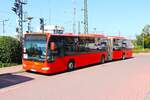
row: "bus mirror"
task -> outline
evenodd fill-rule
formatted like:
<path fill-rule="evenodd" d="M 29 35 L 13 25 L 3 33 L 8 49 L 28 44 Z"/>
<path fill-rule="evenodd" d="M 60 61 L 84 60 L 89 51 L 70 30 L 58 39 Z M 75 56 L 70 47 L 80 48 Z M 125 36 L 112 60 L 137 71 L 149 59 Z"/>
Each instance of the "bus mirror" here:
<path fill-rule="evenodd" d="M 51 42 L 50 46 L 51 50 L 55 50 L 56 48 L 56 46 L 54 42 Z"/>

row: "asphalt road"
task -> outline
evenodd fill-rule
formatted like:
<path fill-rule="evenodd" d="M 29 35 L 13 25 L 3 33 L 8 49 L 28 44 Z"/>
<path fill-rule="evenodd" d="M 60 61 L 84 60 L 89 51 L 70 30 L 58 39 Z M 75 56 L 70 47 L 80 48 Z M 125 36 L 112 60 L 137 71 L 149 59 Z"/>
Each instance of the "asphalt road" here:
<path fill-rule="evenodd" d="M 68 72 L 55 75 L 48 76 L 31 73 L 25 72 L 10 74 L 5 74 L 0 76 L 0 79 L 4 81 L 5 86 L 4 87 L 1 83 L 0 88 L 0 100 L 150 100 L 150 54 L 141 54 L 139 55 L 135 55 L 134 58 L 125 60 L 126 61 L 119 61 L 111 62 L 100 65 L 96 65 L 89 67 L 73 71 L 74 72 Z"/>

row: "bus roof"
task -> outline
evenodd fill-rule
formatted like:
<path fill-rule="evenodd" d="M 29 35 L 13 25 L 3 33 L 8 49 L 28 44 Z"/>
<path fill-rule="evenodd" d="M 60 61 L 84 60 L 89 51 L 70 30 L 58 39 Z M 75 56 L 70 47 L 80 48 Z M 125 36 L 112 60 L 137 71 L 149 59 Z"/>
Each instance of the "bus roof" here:
<path fill-rule="evenodd" d="M 69 33 L 61 34 L 57 34 L 45 33 L 46 34 L 50 34 L 52 36 L 61 36 L 74 37 L 98 37 L 107 38 L 107 37 L 101 34 L 77 34 Z M 34 32 L 29 34 L 36 35 L 42 35 L 44 33 L 40 32 Z M 27 33 L 24 35 L 28 34 L 30 33 Z"/>
<path fill-rule="evenodd" d="M 126 37 L 116 36 L 108 36 L 108 39 L 117 39 L 126 40 L 127 38 Z"/>
<path fill-rule="evenodd" d="M 65 36 L 78 37 L 101 37 L 105 38 L 107 37 L 101 34 L 74 34 L 70 33 L 66 33 L 64 34 L 52 34 L 52 36 Z"/>

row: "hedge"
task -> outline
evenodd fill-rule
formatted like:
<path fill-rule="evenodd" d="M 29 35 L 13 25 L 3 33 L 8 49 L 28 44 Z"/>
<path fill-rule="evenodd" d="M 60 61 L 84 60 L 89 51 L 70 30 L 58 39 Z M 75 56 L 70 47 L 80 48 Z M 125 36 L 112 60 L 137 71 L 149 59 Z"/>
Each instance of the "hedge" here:
<path fill-rule="evenodd" d="M 22 54 L 22 50 L 21 43 L 16 39 L 12 37 L 8 36 L 0 36 L 0 66 L 3 65 L 1 66 L 5 66 L 5 64 L 17 63 L 20 64 L 21 62 Z"/>
<path fill-rule="evenodd" d="M 13 66 L 19 65 L 16 63 L 4 63 L 0 62 L 0 68 Z"/>

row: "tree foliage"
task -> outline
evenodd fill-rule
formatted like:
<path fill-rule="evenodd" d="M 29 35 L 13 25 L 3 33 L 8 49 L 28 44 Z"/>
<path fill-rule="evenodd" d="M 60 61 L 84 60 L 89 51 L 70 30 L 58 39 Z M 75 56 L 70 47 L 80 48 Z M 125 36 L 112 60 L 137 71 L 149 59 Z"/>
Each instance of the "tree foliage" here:
<path fill-rule="evenodd" d="M 3 63 L 21 63 L 22 52 L 21 43 L 16 39 L 12 37 L 8 36 L 0 36 L 0 62 Z"/>
<path fill-rule="evenodd" d="M 137 45 L 143 47 L 143 41 L 144 39 L 144 48 L 150 48 L 150 25 L 145 25 L 145 26 L 142 30 L 141 34 L 136 36 L 136 41 Z M 145 38 L 143 38 L 143 37 L 144 37 Z"/>

